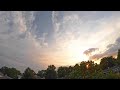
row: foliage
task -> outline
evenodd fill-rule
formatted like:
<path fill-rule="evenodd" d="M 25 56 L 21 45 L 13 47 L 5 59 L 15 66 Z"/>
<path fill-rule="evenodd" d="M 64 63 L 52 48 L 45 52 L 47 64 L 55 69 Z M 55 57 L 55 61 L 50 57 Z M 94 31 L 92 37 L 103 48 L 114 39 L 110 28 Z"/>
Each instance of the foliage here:
<path fill-rule="evenodd" d="M 46 70 L 40 70 L 42 71 L 38 71 L 37 75 L 41 78 L 45 78 L 46 72 Z"/>
<path fill-rule="evenodd" d="M 110 68 L 116 65 L 115 64 L 116 59 L 115 59 L 111 56 L 109 57 L 105 57 L 101 59 L 100 65 L 103 70 L 106 69 Z"/>
<path fill-rule="evenodd" d="M 66 67 L 61 67 L 63 66 L 59 67 L 57 71 L 58 77 L 59 78 L 63 78 L 67 77 L 68 73 L 69 75 L 69 70 L 68 69 L 70 68 Z"/>
<path fill-rule="evenodd" d="M 35 72 L 31 69 L 29 67 L 24 71 L 22 79 L 35 79 Z"/>
<path fill-rule="evenodd" d="M 20 71 L 15 68 L 9 68 L 4 66 L 4 68 L 3 66 L 0 70 L 3 74 L 8 76 L 14 79 L 17 79 L 19 77 L 17 76 L 21 74 Z"/>
<path fill-rule="evenodd" d="M 52 65 L 48 66 L 48 67 L 46 71 L 45 78 L 48 79 L 56 79 L 57 78 L 57 74 L 55 70 L 57 68 L 53 65 Z"/>
<path fill-rule="evenodd" d="M 118 50 L 117 61 L 118 65 L 120 65 L 120 49 Z"/>

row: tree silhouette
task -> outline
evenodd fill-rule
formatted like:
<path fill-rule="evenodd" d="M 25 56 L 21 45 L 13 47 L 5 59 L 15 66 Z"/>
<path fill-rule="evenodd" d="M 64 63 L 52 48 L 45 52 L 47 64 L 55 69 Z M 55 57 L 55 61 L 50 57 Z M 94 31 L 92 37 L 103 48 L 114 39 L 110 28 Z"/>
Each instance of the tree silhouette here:
<path fill-rule="evenodd" d="M 0 69 L 0 70 L 3 74 L 8 76 L 14 79 L 17 79 L 19 74 L 20 75 L 21 75 L 20 71 L 15 68 L 9 68 L 5 66 Z"/>
<path fill-rule="evenodd" d="M 101 59 L 100 65 L 103 70 L 106 69 L 110 68 L 116 65 L 115 64 L 116 59 L 115 59 L 111 56 L 109 57 L 105 57 Z"/>
<path fill-rule="evenodd" d="M 41 77 L 39 78 L 45 78 L 46 72 L 46 70 L 40 70 L 42 71 L 38 71 L 37 75 Z"/>
<path fill-rule="evenodd" d="M 29 67 L 24 71 L 22 79 L 35 79 L 35 72 L 31 69 Z"/>
<path fill-rule="evenodd" d="M 56 67 L 54 65 L 50 65 L 49 67 L 48 65 L 48 69 L 47 67 L 45 78 L 48 79 L 56 79 L 57 77 L 56 70 L 55 72 Z"/>
<path fill-rule="evenodd" d="M 117 62 L 120 66 L 120 48 L 118 51 L 117 60 Z"/>
<path fill-rule="evenodd" d="M 64 67 L 66 66 L 62 67 L 63 66 L 59 67 L 57 71 L 58 77 L 59 78 L 65 79 L 70 78 L 68 77 L 70 72 L 72 71 L 71 68 L 72 67 Z"/>

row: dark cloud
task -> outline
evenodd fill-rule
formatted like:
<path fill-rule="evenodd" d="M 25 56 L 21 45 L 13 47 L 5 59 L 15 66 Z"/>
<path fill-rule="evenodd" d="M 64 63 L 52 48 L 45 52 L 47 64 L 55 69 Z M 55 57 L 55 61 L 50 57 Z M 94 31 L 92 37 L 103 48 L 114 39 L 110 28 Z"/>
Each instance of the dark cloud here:
<path fill-rule="evenodd" d="M 99 50 L 99 48 L 89 48 L 88 50 L 84 51 L 84 54 L 89 55 L 93 52 L 97 50 Z"/>

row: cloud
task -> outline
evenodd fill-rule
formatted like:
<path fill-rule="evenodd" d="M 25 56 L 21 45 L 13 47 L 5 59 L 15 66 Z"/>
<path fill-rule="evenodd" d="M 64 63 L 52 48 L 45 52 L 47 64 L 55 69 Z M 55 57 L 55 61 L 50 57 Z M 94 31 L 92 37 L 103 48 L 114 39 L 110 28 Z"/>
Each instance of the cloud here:
<path fill-rule="evenodd" d="M 69 12 L 61 12 L 64 14 L 62 18 L 61 16 L 61 20 L 58 19 L 59 16 L 60 18 L 60 12 L 56 14 L 55 15 L 55 11 L 53 15 L 54 16 L 53 20 L 54 22 L 53 24 L 58 28 L 53 28 L 55 29 L 54 36 L 56 38 L 54 38 L 56 42 L 55 47 L 57 47 L 58 52 L 61 52 L 62 54 L 62 51 L 66 52 L 66 54 L 68 54 L 73 51 L 78 55 L 77 56 L 81 57 L 84 57 L 77 54 L 84 54 L 90 55 L 90 59 L 98 59 L 102 57 L 111 55 L 115 55 L 115 52 L 108 53 L 107 50 L 108 50 L 107 46 L 110 47 L 114 44 L 115 40 L 119 37 L 120 33 L 120 29 L 119 25 L 120 19 L 119 15 L 120 13 L 118 12 L 71 12 L 67 11 Z M 69 57 L 72 57 L 72 54 L 68 55 L 62 57 L 67 57 L 70 59 Z M 69 45 L 71 47 L 72 51 L 68 49 Z M 90 48 L 90 47 L 97 47 L 99 48 Z M 110 43 L 111 45 L 111 46 L 109 45 Z M 99 50 L 96 49 L 100 48 L 99 49 Z M 75 59 L 77 58 L 73 58 Z M 60 25 L 57 25 L 58 24 Z M 84 53 L 81 53 L 82 52 Z"/>
<path fill-rule="evenodd" d="M 29 66 L 35 70 L 39 69 L 43 69 L 45 68 L 50 64 L 59 65 L 57 66 L 64 65 L 73 65 L 76 63 L 80 62 L 80 60 L 86 60 L 82 54 L 84 53 L 86 54 L 90 54 L 91 52 L 91 58 L 99 58 L 107 55 L 111 55 L 114 54 L 119 47 L 119 38 L 118 38 L 120 34 L 120 16 L 119 18 L 120 13 L 118 12 L 80 12 L 58 11 L 54 11 L 49 15 L 44 15 L 50 13 L 41 12 L 37 12 L 29 11 L 31 12 L 21 11 L 9 11 L 5 12 L 1 11 L 0 14 L 0 66 L 7 65 L 15 67 L 14 66 L 22 70 Z M 89 48 L 92 47 L 98 47 L 100 52 L 96 52 L 98 48 Z M 52 29 L 50 24 L 54 24 L 53 25 Z M 49 36 L 53 37 L 51 38 L 47 37 Z M 48 21 L 51 20 L 50 22 Z M 48 22 L 47 24 L 45 23 Z M 43 28 L 46 27 L 48 28 Z"/>
<path fill-rule="evenodd" d="M 105 52 L 98 54 L 96 54 L 90 57 L 90 59 L 98 59 L 109 56 L 116 56 L 118 52 L 118 49 L 120 49 L 120 37 L 118 37 L 115 42 L 115 43 L 107 45 L 107 50 Z"/>
<path fill-rule="evenodd" d="M 57 32 L 59 29 L 60 24 L 58 20 L 59 12 L 60 11 L 53 11 L 52 14 L 52 21 L 55 32 Z"/>
<path fill-rule="evenodd" d="M 119 50 L 117 49 L 120 49 L 120 37 L 118 37 L 115 42 L 114 44 L 107 45 L 109 46 L 107 48 L 109 49 L 104 53 L 115 53 Z"/>
<path fill-rule="evenodd" d="M 52 58 L 51 63 L 58 62 L 59 64 L 63 64 L 59 62 L 66 62 L 67 64 L 76 63 L 84 59 L 82 54 L 84 53 L 87 54 L 91 54 L 90 57 L 90 59 L 98 59 L 102 57 L 113 55 L 115 55 L 118 48 L 113 48 L 113 49 L 109 51 L 110 46 L 111 48 L 115 45 L 113 45 L 120 34 L 120 26 L 119 28 L 120 22 L 120 16 L 119 18 L 120 13 L 118 12 L 72 12 L 66 11 L 68 12 L 62 11 L 58 12 L 54 11 L 52 13 L 52 21 L 54 28 L 54 41 L 53 46 L 50 47 L 53 49 L 49 50 L 46 50 L 50 52 L 52 51 L 52 56 L 50 53 L 45 56 L 49 57 L 51 60 Z M 98 48 L 89 48 L 91 47 L 98 47 Z M 62 14 L 64 16 L 61 16 L 61 12 Z M 73 53 L 71 55 L 71 52 L 75 52 Z M 61 54 L 62 52 L 62 56 Z M 99 50 L 98 49 L 99 47 Z M 77 57 L 79 58 L 76 58 Z M 76 60 L 77 59 L 79 60 Z M 47 63 L 47 60 L 46 61 Z"/>
<path fill-rule="evenodd" d="M 96 54 L 92 56 L 91 55 L 89 59 L 92 60 L 96 60 L 100 59 L 104 57 L 112 56 L 116 56 L 117 55 L 117 51 L 113 52 L 107 52 L 99 54 Z"/>
<path fill-rule="evenodd" d="M 34 29 L 32 26 L 33 22 L 35 18 L 34 13 L 36 12 L 24 12 L 18 11 L 2 12 L 1 10 L 0 15 L 0 64 L 1 62 L 0 67 L 2 67 L 4 65 L 12 67 L 15 67 L 21 70 L 22 72 L 26 67 L 30 67 L 34 69 L 35 70 L 37 70 L 41 68 L 45 68 L 43 67 L 45 66 L 40 63 L 37 63 L 39 59 L 36 60 L 36 57 L 39 57 L 40 53 L 39 52 L 41 51 L 39 51 L 42 47 L 46 47 L 47 46 L 47 42 L 45 42 L 46 34 L 45 32 L 43 35 L 40 39 L 36 37 L 37 36 L 33 33 Z"/>
<path fill-rule="evenodd" d="M 84 55 L 85 54 L 88 56 L 92 54 L 90 53 L 97 51 L 95 50 L 99 50 L 99 48 L 89 48 L 88 50 L 84 51 Z"/>

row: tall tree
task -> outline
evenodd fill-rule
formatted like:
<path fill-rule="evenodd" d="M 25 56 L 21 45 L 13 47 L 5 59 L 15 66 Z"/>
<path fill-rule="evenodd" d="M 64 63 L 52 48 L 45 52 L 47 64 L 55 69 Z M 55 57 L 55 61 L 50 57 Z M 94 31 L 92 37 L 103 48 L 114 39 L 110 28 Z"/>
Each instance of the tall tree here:
<path fill-rule="evenodd" d="M 101 59 L 100 65 L 103 70 L 106 69 L 108 69 L 114 66 L 115 64 L 116 59 L 115 59 L 111 56 L 109 57 L 105 57 Z"/>
<path fill-rule="evenodd" d="M 67 78 L 67 77 L 69 73 L 69 67 L 62 67 L 62 66 L 58 68 L 57 72 L 58 78 L 65 78 L 63 79 Z"/>
<path fill-rule="evenodd" d="M 117 62 L 120 66 L 120 48 L 118 51 L 117 60 Z"/>
<path fill-rule="evenodd" d="M 20 71 L 15 68 L 9 68 L 5 66 L 0 69 L 0 70 L 3 74 L 8 76 L 14 79 L 17 79 L 19 74 L 20 75 L 21 75 Z"/>
<path fill-rule="evenodd" d="M 86 65 L 87 65 L 86 61 L 82 61 L 80 64 L 80 69 L 82 78 L 84 79 L 86 75 L 87 68 Z"/>
<path fill-rule="evenodd" d="M 8 70 L 9 68 L 5 66 L 3 66 L 0 70 L 5 76 L 8 72 Z"/>
<path fill-rule="evenodd" d="M 24 72 L 23 75 L 22 79 L 35 79 L 35 74 L 34 70 L 33 70 L 28 67 Z"/>
<path fill-rule="evenodd" d="M 48 79 L 56 79 L 57 78 L 57 74 L 55 70 L 57 68 L 53 65 L 49 65 L 51 66 L 47 66 L 49 67 L 47 68 L 45 78 Z"/>
<path fill-rule="evenodd" d="M 17 79 L 19 74 L 20 75 L 21 75 L 20 71 L 15 68 L 9 68 L 9 69 L 8 73 L 9 71 L 8 76 L 14 79 Z"/>

